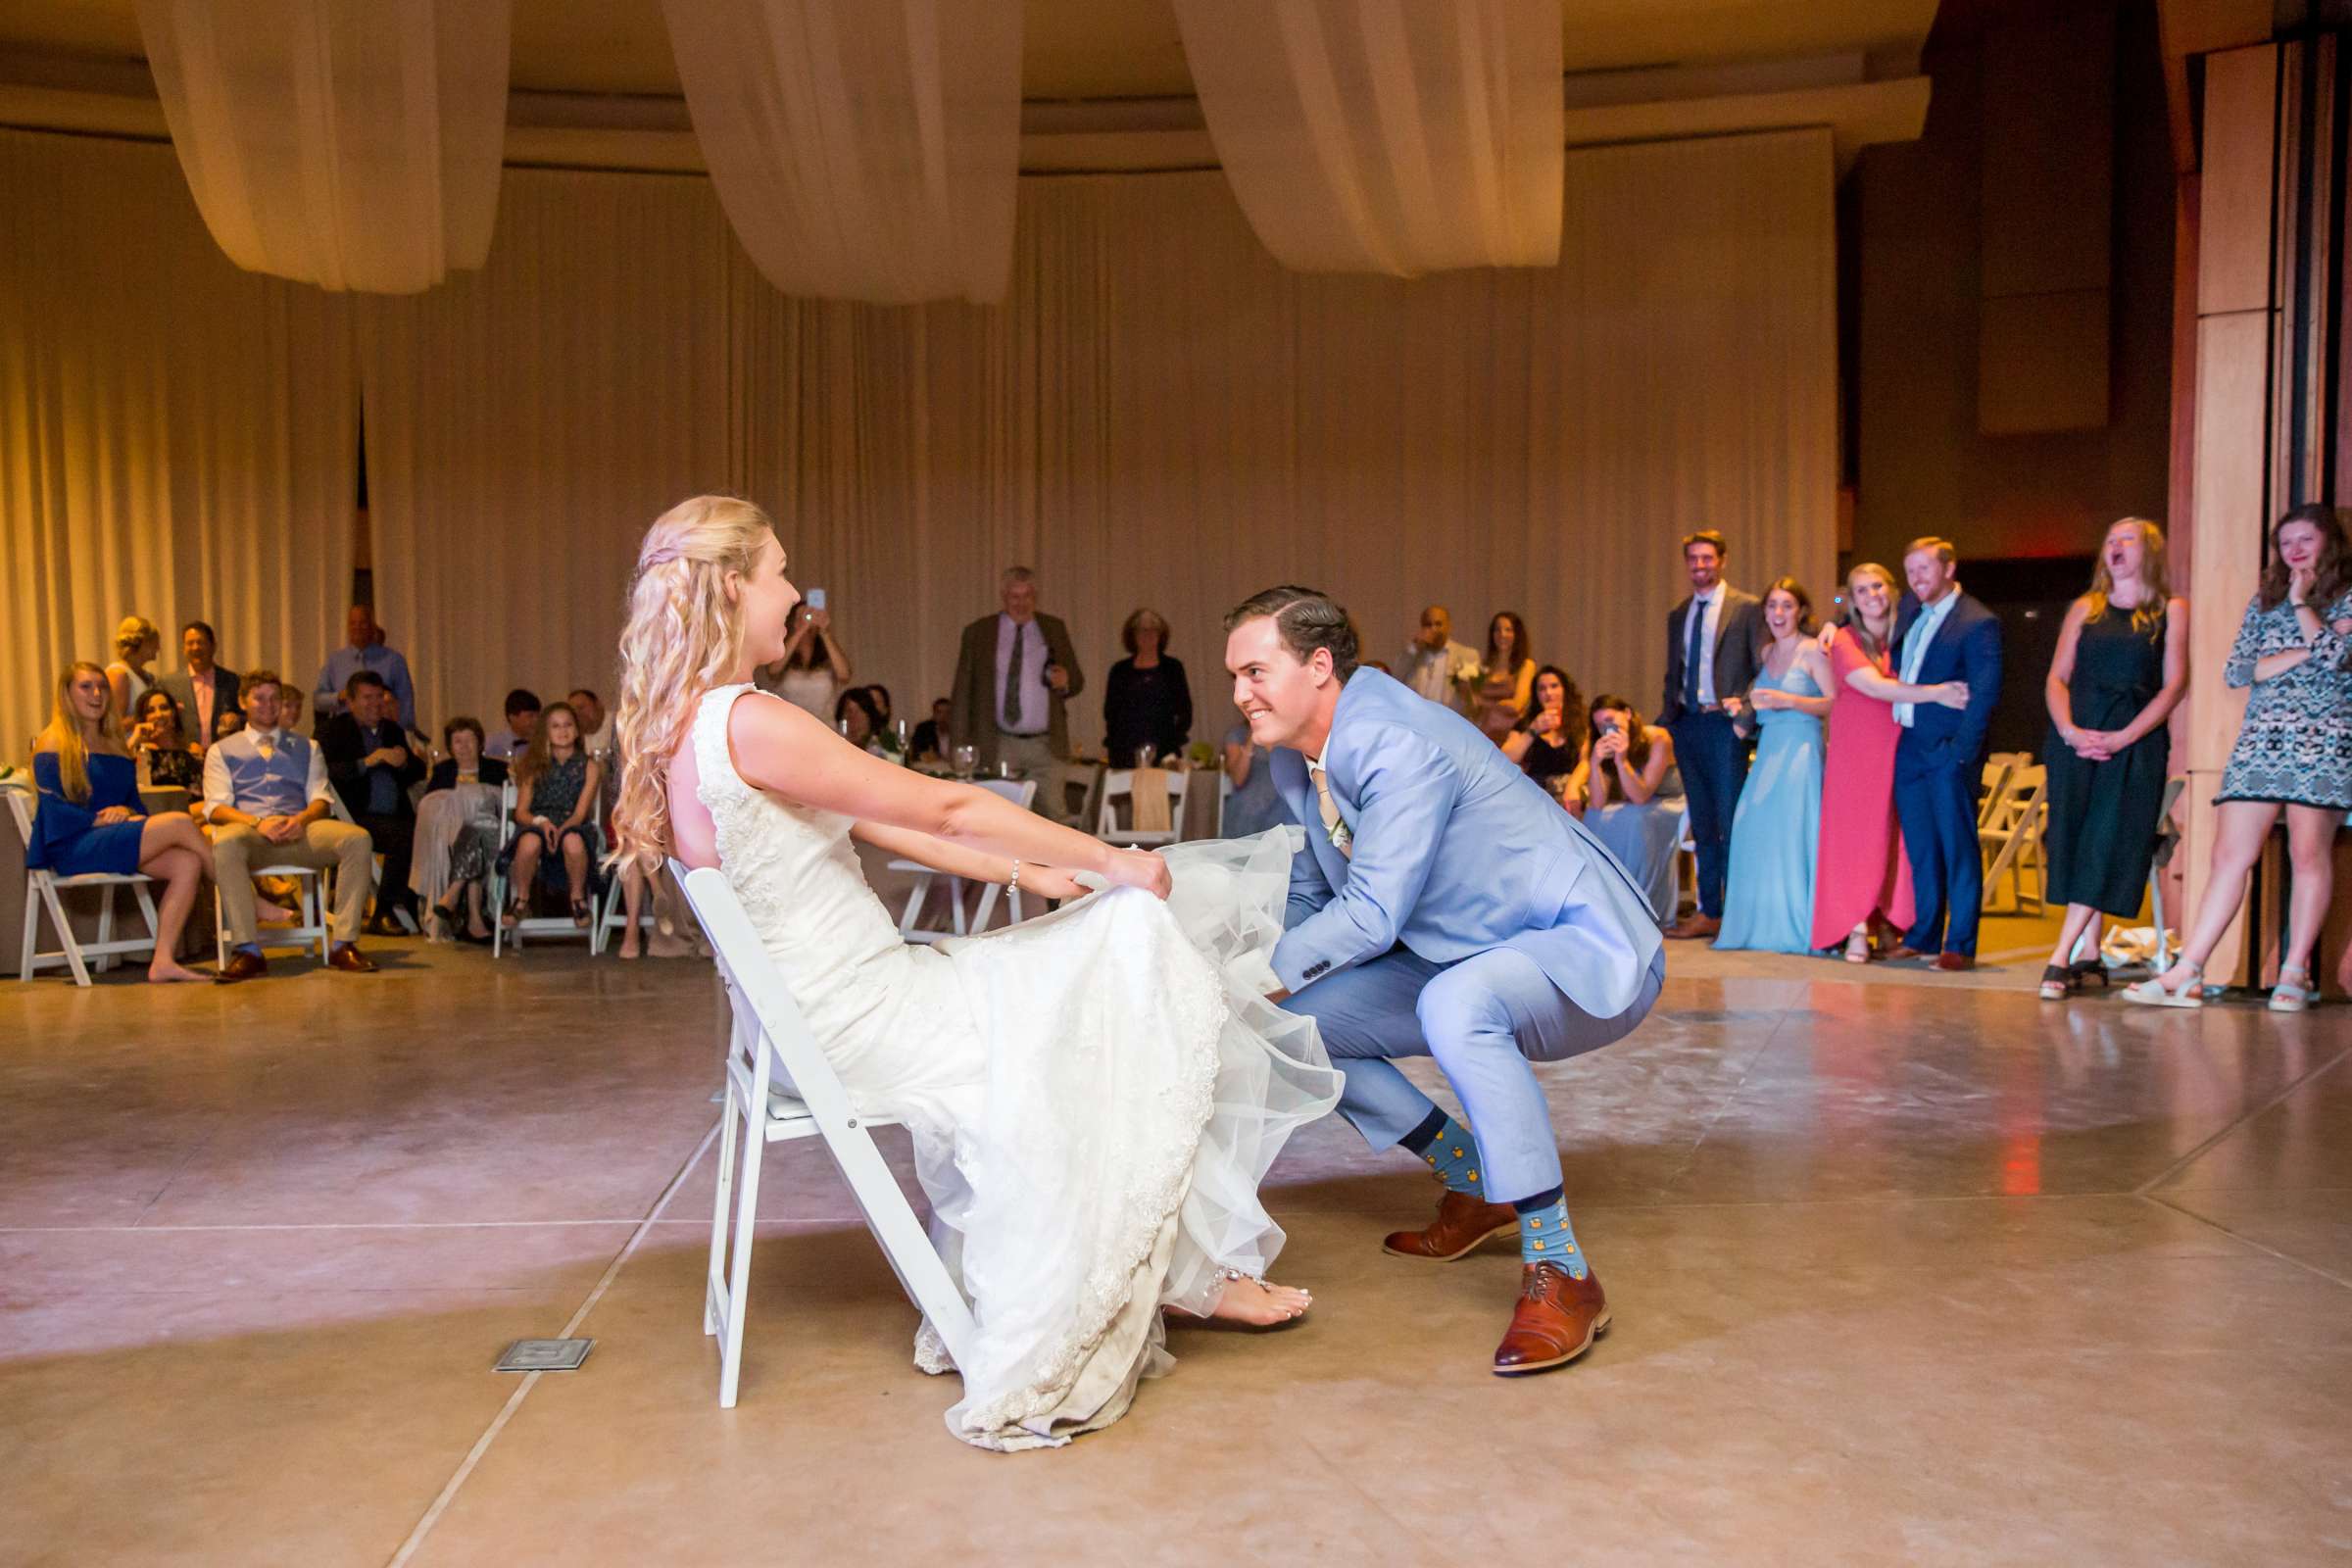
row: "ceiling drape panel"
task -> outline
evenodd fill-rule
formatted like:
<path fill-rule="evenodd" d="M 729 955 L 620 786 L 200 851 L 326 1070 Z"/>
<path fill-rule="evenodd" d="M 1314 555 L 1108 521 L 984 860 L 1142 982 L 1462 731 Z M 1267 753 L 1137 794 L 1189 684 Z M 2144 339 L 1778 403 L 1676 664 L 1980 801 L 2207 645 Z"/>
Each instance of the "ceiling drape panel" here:
<path fill-rule="evenodd" d="M 1277 260 L 1298 270 L 1371 272 L 1407 276 L 1459 268 L 1552 265 L 1560 254 L 1563 164 L 1562 6 L 1555 0 L 1174 0 L 1187 59 L 1218 158 L 1256 235 Z"/>
<path fill-rule="evenodd" d="M 341 633 L 352 578 L 358 404 L 349 300 L 236 270 L 210 241 L 168 148 L 93 138 L 0 131 L 0 761 L 25 761 L 32 732 L 47 720 L 56 674 L 73 659 L 107 662 L 117 621 L 133 612 L 157 622 L 165 637 L 154 674 L 178 667 L 178 625 L 201 617 L 216 626 L 220 662 L 237 671 L 271 666 L 307 687 Z"/>
<path fill-rule="evenodd" d="M 1021 9 L 1003 0 L 663 0 L 671 40 L 694 127 L 728 220 L 759 270 L 777 288 L 796 296 L 897 304 L 957 298 L 986 304 L 1002 297 L 1010 269 L 1018 162 Z"/>
<path fill-rule="evenodd" d="M 451 271 L 481 267 L 489 246 L 501 175 L 506 118 L 511 2 L 503 0 L 138 0 L 142 34 L 170 132 L 198 208 L 220 248 L 240 268 L 340 290 L 402 294 L 427 290 Z"/>

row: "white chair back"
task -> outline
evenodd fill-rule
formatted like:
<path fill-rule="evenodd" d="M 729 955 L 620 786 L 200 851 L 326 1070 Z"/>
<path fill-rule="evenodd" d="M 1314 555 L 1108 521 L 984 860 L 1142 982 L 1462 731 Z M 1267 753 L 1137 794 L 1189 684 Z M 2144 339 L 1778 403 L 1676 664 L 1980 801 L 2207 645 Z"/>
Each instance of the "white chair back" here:
<path fill-rule="evenodd" d="M 911 874 L 913 880 L 900 924 L 902 938 L 924 944 L 987 929 L 993 917 L 1002 887 L 985 882 L 976 907 L 967 913 L 965 906 L 967 880 L 912 860 L 896 858 L 887 863 L 892 871 Z M 973 782 L 1026 810 L 1032 809 L 1039 786 L 1037 780 L 1014 781 L 982 778 Z M 950 928 L 944 929 L 922 923 L 922 918 L 932 891 L 944 877 L 950 906 Z M 1015 889 L 1006 901 L 1008 923 L 1018 923 L 1025 918 L 1024 896 Z"/>
<path fill-rule="evenodd" d="M 1158 846 L 1179 842 L 1183 836 L 1185 805 L 1192 773 L 1181 771 L 1164 771 L 1171 826 L 1167 830 L 1140 831 L 1132 827 L 1119 827 L 1116 807 L 1122 799 L 1129 804 L 1131 822 L 1136 773 L 1135 769 L 1113 769 L 1104 773 L 1095 835 L 1108 843 L 1130 848 Z"/>
<path fill-rule="evenodd" d="M 961 1364 L 975 1334 L 970 1308 L 915 1215 L 871 1136 L 872 1126 L 892 1124 L 889 1118 L 861 1117 L 801 1015 L 780 970 L 749 920 L 724 874 L 714 868 L 689 869 L 674 859 L 668 863 L 710 943 L 733 1010 L 704 1329 L 721 1340 L 720 1404 L 736 1404 L 762 1152 L 767 1143 L 821 1136 L 903 1287 Z"/>

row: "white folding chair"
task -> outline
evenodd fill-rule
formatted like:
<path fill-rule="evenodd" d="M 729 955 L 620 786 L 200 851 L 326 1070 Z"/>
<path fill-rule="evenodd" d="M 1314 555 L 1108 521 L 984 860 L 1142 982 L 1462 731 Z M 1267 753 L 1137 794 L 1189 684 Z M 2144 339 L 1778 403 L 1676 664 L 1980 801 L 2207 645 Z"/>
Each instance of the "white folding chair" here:
<path fill-rule="evenodd" d="M 1141 831 L 1118 825 L 1117 804 L 1124 799 L 1129 805 L 1131 822 L 1136 769 L 1108 769 L 1103 776 L 1095 836 L 1114 845 L 1133 849 L 1173 844 L 1182 839 L 1187 789 L 1192 773 L 1180 771 L 1165 772 L 1170 821 L 1169 830 Z"/>
<path fill-rule="evenodd" d="M 719 1404 L 736 1405 L 762 1154 L 765 1145 L 820 1135 L 904 1289 L 962 1365 L 974 1332 L 971 1310 L 871 1138 L 871 1128 L 892 1120 L 860 1117 L 799 1012 L 782 976 L 720 870 L 693 869 L 672 860 L 670 865 L 713 949 L 733 1011 L 705 1307 L 705 1333 L 721 1339 Z"/>
<path fill-rule="evenodd" d="M 900 933 L 906 941 L 927 943 L 987 929 L 994 914 L 1001 889 L 997 884 L 985 883 L 976 908 L 967 915 L 965 905 L 967 880 L 903 858 L 888 861 L 890 870 L 913 874 L 913 884 L 900 923 Z M 1037 780 L 1015 781 L 981 779 L 974 782 L 1025 809 L 1032 808 L 1038 787 Z M 944 876 L 950 906 L 951 928 L 944 930 L 922 924 L 921 918 L 933 888 Z M 1018 923 L 1026 917 L 1022 893 L 1014 890 L 1007 901 L 1009 923 Z"/>
<path fill-rule="evenodd" d="M 112 967 L 118 956 L 153 952 L 158 938 L 157 914 L 148 888 L 153 879 L 143 873 L 119 874 L 98 872 L 62 877 L 50 870 L 28 868 L 24 905 L 20 979 L 29 981 L 40 968 L 56 965 L 68 966 L 76 986 L 89 987 L 91 961 L 101 972 Z M 96 940 L 85 943 L 78 940 L 65 911 L 61 893 L 79 888 L 97 889 L 101 900 Z M 147 927 L 147 936 L 118 939 L 113 934 L 115 888 L 130 886 Z M 29 855 L 33 824 L 33 799 L 24 789 L 4 789 L 17 828 Z M 44 912 L 58 932 L 63 946 L 56 951 L 40 951 L 37 944 L 38 924 Z"/>
<path fill-rule="evenodd" d="M 1216 833 L 1219 838 L 1227 837 L 1226 822 L 1231 800 L 1235 792 L 1235 786 L 1229 773 L 1224 772 L 1220 765 Z"/>
<path fill-rule="evenodd" d="M 2023 871 L 2030 868 L 2034 872 L 2036 892 L 2031 901 L 2031 912 L 2039 912 L 2043 906 L 2041 895 L 2043 865 L 2041 836 L 2046 814 L 2047 766 L 2039 765 L 2015 767 L 2009 775 L 2008 796 L 1992 819 L 1979 827 L 1980 852 L 1989 858 L 1984 868 L 1982 903 L 1988 906 L 1999 880 L 2008 876 L 2017 910 L 2029 913 L 2029 902 L 2024 890 Z"/>
<path fill-rule="evenodd" d="M 520 951 L 524 935 L 587 939 L 592 955 L 600 950 L 598 923 L 593 911 L 589 925 L 584 930 L 567 917 L 524 915 L 510 929 L 504 920 L 509 895 L 507 876 L 494 859 L 489 879 L 489 902 L 494 912 L 492 919 L 494 958 L 500 956 L 509 946 Z M 519 791 L 511 776 L 502 787 L 501 806 L 502 835 L 500 849 L 502 857 L 519 829 L 514 817 Z M 525 909 L 532 894 L 524 890 Z"/>

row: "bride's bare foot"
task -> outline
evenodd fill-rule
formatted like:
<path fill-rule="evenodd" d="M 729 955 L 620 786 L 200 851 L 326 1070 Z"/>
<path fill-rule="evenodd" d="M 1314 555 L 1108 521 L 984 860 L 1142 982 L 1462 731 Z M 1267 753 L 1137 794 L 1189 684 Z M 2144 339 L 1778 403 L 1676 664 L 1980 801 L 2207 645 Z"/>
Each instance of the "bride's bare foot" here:
<path fill-rule="evenodd" d="M 165 959 L 157 959 L 151 963 L 147 976 L 149 983 L 206 983 L 211 977 L 187 968 L 175 961 Z"/>
<path fill-rule="evenodd" d="M 297 918 L 297 912 L 291 907 L 264 899 L 257 898 L 255 906 L 257 923 L 290 923 Z"/>
<path fill-rule="evenodd" d="M 1243 1277 L 1227 1279 L 1222 1293 L 1208 1314 L 1209 1318 L 1256 1326 L 1268 1326 L 1299 1318 L 1311 1307 L 1311 1294 L 1302 1290 Z"/>

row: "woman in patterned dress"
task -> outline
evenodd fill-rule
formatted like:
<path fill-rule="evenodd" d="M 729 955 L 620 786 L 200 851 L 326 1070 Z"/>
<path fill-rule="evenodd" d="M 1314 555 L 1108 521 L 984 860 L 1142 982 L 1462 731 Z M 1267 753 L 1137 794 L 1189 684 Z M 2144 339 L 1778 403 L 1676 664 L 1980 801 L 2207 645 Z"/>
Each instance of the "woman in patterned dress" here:
<path fill-rule="evenodd" d="M 2314 997 L 2309 961 L 2331 897 L 2331 842 L 2352 802 L 2352 564 L 2342 520 L 2331 507 L 2306 504 L 2287 513 L 2274 528 L 2274 558 L 2250 606 L 2223 675 L 2229 686 L 2253 688 L 2220 791 L 2210 879 L 2179 961 L 2164 974 L 2127 989 L 2126 1000 L 2155 1005 L 2202 1005 L 2202 965 L 2239 906 L 2249 873 L 2281 810 L 2285 812 L 2293 876 L 2288 935 L 2270 1004 L 2274 1011 L 2301 1011 Z"/>

